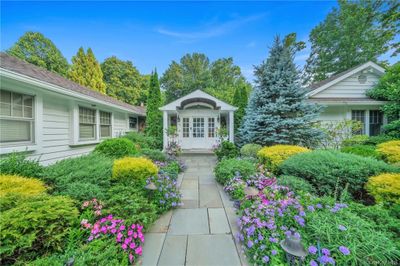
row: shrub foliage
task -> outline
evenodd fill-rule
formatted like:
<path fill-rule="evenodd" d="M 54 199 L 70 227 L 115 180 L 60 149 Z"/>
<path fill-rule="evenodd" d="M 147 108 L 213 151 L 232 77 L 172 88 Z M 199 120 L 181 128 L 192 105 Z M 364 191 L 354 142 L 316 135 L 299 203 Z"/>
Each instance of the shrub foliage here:
<path fill-rule="evenodd" d="M 257 154 L 258 152 L 262 147 L 261 145 L 257 144 L 246 144 L 240 149 L 240 153 L 242 157 L 244 157 L 257 158 Z"/>
<path fill-rule="evenodd" d="M 23 196 L 33 196 L 38 195 L 44 193 L 46 189 L 43 182 L 37 179 L 30 178 L 26 178 L 15 175 L 0 175 L 0 197 L 4 197 L 10 194 L 15 194 Z"/>
<path fill-rule="evenodd" d="M 44 168 L 40 165 L 38 161 L 30 160 L 26 159 L 25 154 L 20 154 L 14 153 L 5 157 L 0 160 L 0 173 L 5 174 L 17 175 L 21 176 L 30 177 L 42 177 Z"/>
<path fill-rule="evenodd" d="M 393 203 L 400 204 L 400 174 L 396 173 L 387 173 L 371 177 L 366 184 L 366 188 L 369 193 L 375 198 L 376 202 L 381 203 Z"/>
<path fill-rule="evenodd" d="M 394 141 L 390 141 L 382 143 L 377 146 L 377 151 L 382 154 L 387 161 L 387 162 L 392 163 L 399 163 L 400 161 L 400 140 L 392 140 Z"/>
<path fill-rule="evenodd" d="M 235 159 L 231 158 L 233 159 L 225 159 L 218 163 L 214 171 L 215 172 L 216 180 L 220 183 L 224 185 L 231 179 L 234 177 L 237 172 L 241 175 L 244 179 L 255 173 L 256 169 L 255 165 L 250 161 L 249 160 L 239 159 Z"/>
<path fill-rule="evenodd" d="M 150 160 L 146 158 L 140 157 L 136 158 L 132 157 L 127 157 L 121 159 L 115 160 L 112 171 L 112 175 L 113 179 L 124 181 L 131 181 L 135 182 L 135 180 L 141 182 L 153 175 L 157 174 L 158 170 L 157 166 Z"/>
<path fill-rule="evenodd" d="M 377 159 L 381 159 L 382 158 L 381 154 L 377 152 L 374 146 L 368 145 L 353 145 L 355 146 L 351 146 L 343 147 L 341 150 L 342 152 L 347 153 L 358 155 L 364 157 L 369 157 Z"/>
<path fill-rule="evenodd" d="M 278 166 L 285 160 L 294 154 L 307 152 L 310 150 L 308 149 L 300 146 L 290 145 L 273 145 L 275 146 L 266 147 L 262 148 L 257 154 L 261 162 L 269 169 L 273 171 L 276 171 Z"/>
<path fill-rule="evenodd" d="M 313 186 L 307 181 L 301 178 L 294 176 L 282 175 L 277 179 L 278 185 L 289 187 L 292 191 L 297 192 L 301 192 L 299 191 L 306 192 L 311 193 L 311 194 L 315 193 L 315 190 Z"/>
<path fill-rule="evenodd" d="M 122 157 L 136 154 L 137 152 L 135 145 L 130 141 L 128 139 L 122 138 L 112 138 L 114 139 L 109 139 L 105 140 L 96 146 L 95 150 L 94 151 L 105 155 L 117 158 L 121 158 Z"/>
<path fill-rule="evenodd" d="M 238 156 L 239 154 L 238 148 L 231 142 L 229 141 L 222 141 L 222 142 L 214 151 L 215 155 L 216 155 L 218 160 L 220 161 L 225 158 L 234 158 Z"/>

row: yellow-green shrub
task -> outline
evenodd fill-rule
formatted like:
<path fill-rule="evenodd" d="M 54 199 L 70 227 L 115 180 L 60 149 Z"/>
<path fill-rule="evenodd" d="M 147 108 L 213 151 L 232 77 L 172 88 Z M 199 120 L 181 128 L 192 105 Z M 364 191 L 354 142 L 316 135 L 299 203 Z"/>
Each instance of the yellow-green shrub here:
<path fill-rule="evenodd" d="M 387 162 L 392 163 L 399 163 L 400 161 L 400 140 L 392 140 L 394 141 L 390 141 L 382 143 L 377 146 L 377 151 L 381 154 L 383 155 Z"/>
<path fill-rule="evenodd" d="M 381 203 L 387 203 L 387 202 L 400 204 L 400 174 L 396 173 L 386 173 L 375 176 L 371 177 L 366 184 L 366 190 L 374 197 L 376 202 Z"/>
<path fill-rule="evenodd" d="M 46 191 L 46 189 L 43 182 L 37 179 L 31 178 L 27 178 L 16 175 L 0 175 L 0 197 L 4 197 L 8 194 L 16 194 L 24 196 L 34 196 L 42 193 Z"/>
<path fill-rule="evenodd" d="M 276 171 L 277 167 L 285 160 L 291 156 L 296 154 L 311 151 L 308 149 L 300 146 L 290 145 L 273 145 L 275 146 L 266 147 L 262 148 L 257 154 L 258 157 L 263 164 L 268 168 L 273 171 Z"/>
<path fill-rule="evenodd" d="M 146 158 L 140 157 L 135 158 L 133 157 L 126 157 L 121 159 L 115 160 L 114 163 L 112 173 L 112 178 L 123 181 L 143 181 L 149 177 L 157 174 L 158 170 L 157 166 L 150 160 Z"/>

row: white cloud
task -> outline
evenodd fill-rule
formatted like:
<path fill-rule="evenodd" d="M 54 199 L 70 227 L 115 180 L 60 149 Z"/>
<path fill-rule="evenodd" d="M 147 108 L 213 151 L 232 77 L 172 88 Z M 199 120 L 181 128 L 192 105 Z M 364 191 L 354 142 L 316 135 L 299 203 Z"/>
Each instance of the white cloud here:
<path fill-rule="evenodd" d="M 188 32 L 180 31 L 176 31 L 168 29 L 161 27 L 155 30 L 159 33 L 168 36 L 177 38 L 183 40 L 189 41 L 193 41 L 215 37 L 223 35 L 227 33 L 231 32 L 237 28 L 242 26 L 250 22 L 258 20 L 265 16 L 262 14 L 260 15 L 256 15 L 245 17 L 241 17 L 230 20 L 220 24 L 212 23 L 208 23 L 204 26 L 203 26 L 201 30 L 195 31 L 186 31 Z"/>

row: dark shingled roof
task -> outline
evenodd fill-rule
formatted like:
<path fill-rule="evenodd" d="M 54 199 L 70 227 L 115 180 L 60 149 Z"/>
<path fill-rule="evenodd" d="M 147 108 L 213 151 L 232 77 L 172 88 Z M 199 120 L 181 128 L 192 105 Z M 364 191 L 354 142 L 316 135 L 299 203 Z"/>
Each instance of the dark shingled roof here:
<path fill-rule="evenodd" d="M 88 88 L 82 86 L 57 74 L 19 59 L 2 52 L 0 54 L 0 67 L 7 70 L 46 82 L 83 95 L 92 98 L 103 101 L 103 102 L 116 105 L 130 110 L 135 113 L 144 116 L 146 112 L 144 107 L 136 106 L 131 105 L 118 100 L 114 98 Z"/>
<path fill-rule="evenodd" d="M 353 67 L 345 71 L 341 72 L 326 79 L 312 84 L 309 87 L 308 85 L 308 90 L 311 91 L 312 91 L 334 80 L 344 75 L 365 64 L 366 63 L 364 63 Z"/>

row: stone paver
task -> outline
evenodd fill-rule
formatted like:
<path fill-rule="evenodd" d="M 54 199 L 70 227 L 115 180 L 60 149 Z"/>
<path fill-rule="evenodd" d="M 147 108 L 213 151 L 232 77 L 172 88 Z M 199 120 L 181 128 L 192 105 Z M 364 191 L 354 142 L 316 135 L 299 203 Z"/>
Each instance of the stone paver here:
<path fill-rule="evenodd" d="M 167 235 L 164 244 L 159 260 L 158 265 L 173 266 L 171 265 L 177 266 L 186 264 L 185 263 L 186 254 L 187 238 L 188 238 L 186 235 L 178 236 L 171 235 Z"/>
<path fill-rule="evenodd" d="M 209 219 L 210 229 L 211 234 L 226 234 L 231 232 L 230 228 L 225 212 L 226 211 L 222 208 L 209 208 L 208 211 L 209 215 Z"/>
<path fill-rule="evenodd" d="M 237 219 L 233 203 L 224 192 L 222 186 L 217 183 L 213 172 L 216 162 L 215 156 L 209 155 L 188 155 L 182 157 L 187 166 L 187 170 L 178 176 L 178 185 L 182 194 L 182 200 L 183 206 L 167 213 L 160 217 L 145 235 L 145 244 L 143 250 L 142 265 L 191 265 L 206 266 L 211 265 L 220 266 L 227 265 L 231 266 L 240 265 L 249 265 L 241 251 L 240 246 L 233 236 L 238 232 Z"/>
<path fill-rule="evenodd" d="M 208 216 L 206 208 L 199 208 L 197 209 L 179 209 L 175 210 L 172 218 L 168 233 L 176 235 L 199 234 L 209 234 Z"/>
<path fill-rule="evenodd" d="M 230 266 L 241 265 L 233 240 L 231 235 L 190 235 L 188 239 L 188 243 L 186 259 L 186 265 L 210 265 L 221 266 L 225 265 Z"/>

